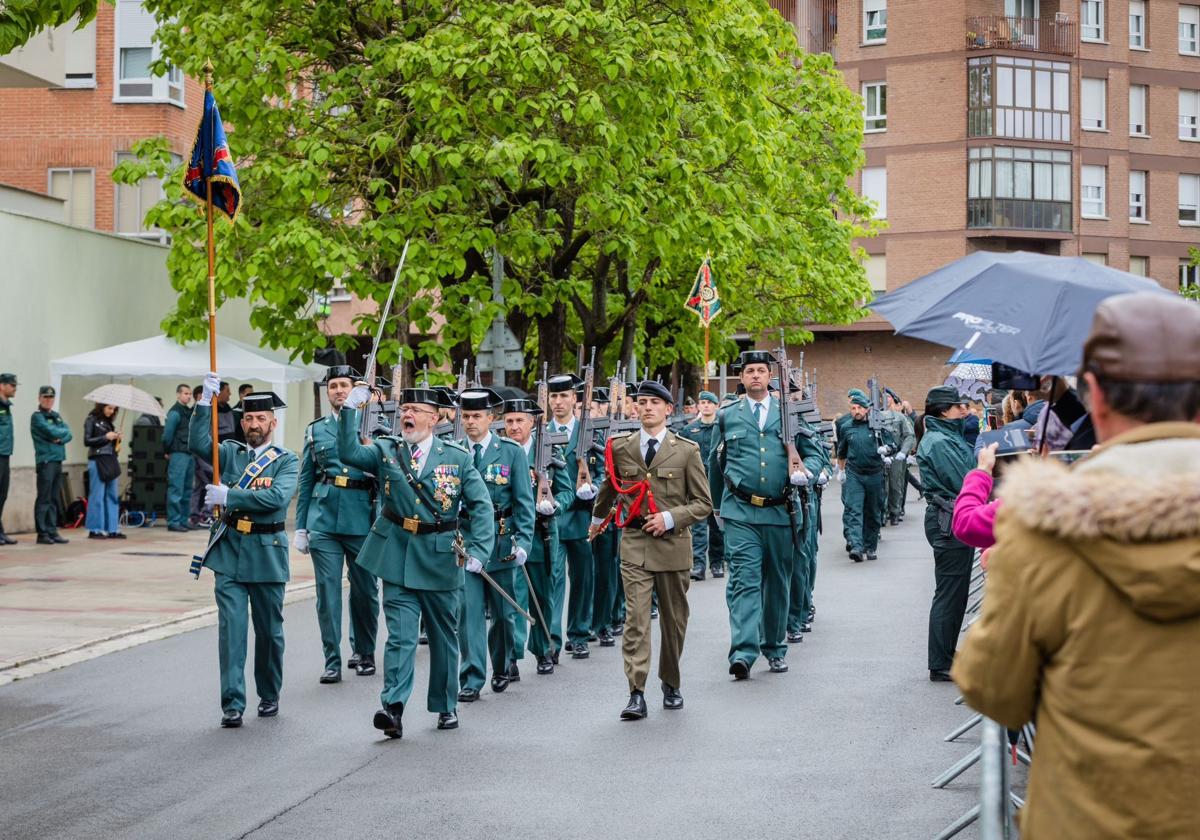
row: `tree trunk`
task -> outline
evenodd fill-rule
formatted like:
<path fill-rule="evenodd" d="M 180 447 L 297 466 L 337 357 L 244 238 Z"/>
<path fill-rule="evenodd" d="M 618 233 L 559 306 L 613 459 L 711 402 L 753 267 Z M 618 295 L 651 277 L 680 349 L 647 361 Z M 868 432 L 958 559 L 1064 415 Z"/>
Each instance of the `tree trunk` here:
<path fill-rule="evenodd" d="M 539 343 L 539 352 L 538 365 L 539 371 L 543 362 L 548 364 L 551 375 L 564 371 L 565 344 L 566 340 L 566 307 L 564 303 L 559 302 L 554 304 L 549 315 L 537 318 Z M 573 360 L 569 370 L 574 371 Z"/>

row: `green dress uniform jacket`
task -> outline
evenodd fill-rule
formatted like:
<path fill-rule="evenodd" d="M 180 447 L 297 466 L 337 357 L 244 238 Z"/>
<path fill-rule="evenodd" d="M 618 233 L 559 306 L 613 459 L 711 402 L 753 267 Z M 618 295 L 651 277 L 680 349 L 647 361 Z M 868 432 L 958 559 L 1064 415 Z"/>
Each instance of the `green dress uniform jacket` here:
<path fill-rule="evenodd" d="M 845 415 L 848 419 L 838 425 L 837 459 L 846 461 L 846 477 L 843 489 L 843 530 L 852 551 L 873 553 L 877 549 L 885 502 L 884 463 L 877 447 L 890 444 L 892 439 L 885 434 L 877 435 L 869 426 L 868 419 L 856 420 L 850 415 Z"/>
<path fill-rule="evenodd" d="M 571 583 L 567 603 L 566 634 L 569 641 L 575 645 L 586 645 L 592 629 L 596 570 L 592 547 L 587 538 L 593 501 L 578 500 L 573 489 L 569 502 L 560 505 L 558 520 L 560 554 L 564 556 L 566 574 L 555 578 L 556 617 L 548 619 L 552 622 L 552 635 L 556 640 L 556 648 L 561 642 L 561 607 L 566 595 L 566 583 L 568 576 Z M 563 452 L 566 465 L 564 471 L 572 489 L 577 486 L 579 473 L 577 455 L 580 446 L 591 446 L 592 440 L 580 442 L 580 424 L 576 420 L 571 428 L 570 439 Z M 599 485 L 602 480 L 601 462 L 595 454 L 589 451 L 587 460 L 594 484 Z M 548 426 L 556 431 L 560 424 L 552 418 Z"/>
<path fill-rule="evenodd" d="M 704 521 L 696 523 L 692 526 L 693 562 L 693 573 L 702 575 L 706 567 L 717 568 L 723 566 L 724 547 L 721 529 L 717 526 L 715 517 L 711 515 Z M 699 445 L 702 459 L 706 470 L 720 437 L 715 415 L 712 423 L 707 423 L 697 418 L 683 427 L 678 433 L 680 437 L 694 441 Z"/>
<path fill-rule="evenodd" d="M 43 410 L 39 409 L 31 415 L 31 434 L 33 439 L 35 455 L 35 463 L 63 462 L 65 458 L 65 444 L 72 440 L 72 434 L 69 427 L 58 412 L 51 410 Z"/>
<path fill-rule="evenodd" d="M 712 423 L 706 423 L 699 419 L 692 421 L 681 429 L 678 433 L 680 437 L 696 442 L 699 446 L 702 460 L 706 466 L 709 462 L 713 451 L 719 439 L 719 430 L 715 415 Z"/>
<path fill-rule="evenodd" d="M 10 402 L 0 398 L 0 457 L 7 457 L 12 455 L 14 443 L 14 429 Z"/>
<path fill-rule="evenodd" d="M 332 414 L 313 422 L 306 428 L 299 480 L 299 491 L 296 510 L 296 527 L 327 534 L 367 536 L 375 517 L 371 503 L 372 489 L 360 485 L 373 482 L 373 476 L 360 468 L 344 463 L 338 456 L 338 417 Z"/>

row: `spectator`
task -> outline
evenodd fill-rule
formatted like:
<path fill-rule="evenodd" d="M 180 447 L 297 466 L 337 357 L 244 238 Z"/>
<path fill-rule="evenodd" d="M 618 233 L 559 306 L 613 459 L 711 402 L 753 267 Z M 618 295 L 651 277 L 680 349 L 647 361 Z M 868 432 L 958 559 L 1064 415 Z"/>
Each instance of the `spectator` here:
<path fill-rule="evenodd" d="M 1037 748 L 1020 825 L 1022 838 L 1195 838 L 1200 821 L 1200 751 L 1196 747 L 1200 718 L 1200 579 L 1200 425 L 1200 306 L 1172 296 L 1145 293 L 1110 297 L 1099 306 L 1083 353 L 1082 392 L 1101 445 L 1089 458 L 1068 468 L 1053 460 L 1029 459 L 1010 468 L 1002 485 L 986 598 L 952 673 L 970 707 L 1012 729 L 1037 719 Z"/>
<path fill-rule="evenodd" d="M 234 439 L 245 444 L 245 437 L 242 428 L 242 421 L 244 414 L 244 410 L 242 402 L 244 398 L 254 390 L 254 386 L 248 383 L 244 383 L 238 387 L 238 402 L 233 408 Z"/>
<path fill-rule="evenodd" d="M 133 424 L 136 426 L 141 426 L 162 427 L 162 422 L 156 414 L 142 413 Z M 163 400 L 159 397 L 154 397 L 160 407 L 163 406 Z"/>
<path fill-rule="evenodd" d="M 3 512 L 8 493 L 10 476 L 9 463 L 14 441 L 11 401 L 15 395 L 18 383 L 16 375 L 11 373 L 0 373 L 0 545 L 10 545 L 18 543 L 6 535 L 3 528 Z"/>
<path fill-rule="evenodd" d="M 195 471 L 195 461 L 189 450 L 189 435 L 190 421 L 193 410 L 191 386 L 180 384 L 176 391 L 176 402 L 169 410 L 163 434 L 163 447 L 168 460 L 167 515 L 169 532 L 184 532 L 192 529 L 189 523 L 189 507 Z"/>
<path fill-rule="evenodd" d="M 210 462 L 203 459 L 193 459 L 194 467 L 194 478 L 190 510 L 189 525 L 194 528 L 201 528 L 206 526 L 211 522 L 210 510 L 204 503 L 204 499 L 207 485 L 212 483 L 212 466 Z M 197 386 L 192 389 L 193 405 L 200 399 L 203 390 L 201 386 Z"/>
<path fill-rule="evenodd" d="M 236 440 L 239 432 L 234 410 L 230 405 L 230 387 L 228 382 L 221 382 L 220 390 L 217 396 L 218 430 L 218 442 L 224 442 L 228 440 Z"/>
<path fill-rule="evenodd" d="M 990 498 L 993 488 L 993 472 L 999 443 L 994 443 L 978 451 L 976 468 L 967 473 L 954 506 L 952 525 L 953 534 L 961 542 L 975 548 L 988 549 L 994 544 L 994 522 L 999 502 Z"/>
<path fill-rule="evenodd" d="M 72 438 L 71 431 L 60 415 L 53 408 L 56 396 L 55 388 L 43 385 L 39 390 L 38 409 L 31 417 L 31 433 L 34 445 L 37 494 L 35 502 L 35 520 L 38 544 L 63 544 L 70 542 L 58 532 L 58 524 L 61 519 L 62 463 L 65 459 L 65 446 Z"/>
<path fill-rule="evenodd" d="M 116 429 L 117 406 L 97 403 L 84 420 L 84 442 L 88 449 L 88 473 L 89 485 L 86 524 L 89 539 L 124 539 L 125 535 L 119 531 L 119 496 L 118 487 L 120 468 L 117 451 L 122 435 Z"/>

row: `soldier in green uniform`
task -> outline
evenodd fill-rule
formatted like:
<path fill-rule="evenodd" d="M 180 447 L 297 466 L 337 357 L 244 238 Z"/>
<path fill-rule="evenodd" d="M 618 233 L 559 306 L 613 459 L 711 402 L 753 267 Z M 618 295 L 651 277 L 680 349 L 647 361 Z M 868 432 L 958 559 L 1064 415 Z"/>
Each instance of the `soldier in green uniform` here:
<path fill-rule="evenodd" d="M 579 424 L 573 412 L 578 400 L 576 389 L 582 382 L 575 374 L 562 374 L 548 378 L 549 401 L 552 417 L 549 426 L 552 431 L 569 434 L 569 442 L 564 449 L 565 470 L 568 480 L 575 488 L 575 499 L 558 512 L 560 556 L 570 578 L 570 593 L 567 608 L 567 649 L 575 659 L 589 658 L 588 639 L 590 633 L 595 581 L 595 570 L 593 554 L 587 539 L 591 504 L 599 489 L 595 481 L 596 460 L 591 452 L 592 440 L 579 440 Z M 556 602 L 551 608 L 556 617 L 549 620 L 554 624 L 559 623 L 566 580 L 561 577 L 555 582 Z M 580 452 L 588 465 L 592 480 L 584 481 L 580 474 L 578 461 Z M 558 652 L 556 647 L 550 655 L 557 665 Z"/>
<path fill-rule="evenodd" d="M 16 375 L 11 373 L 0 373 L 0 545 L 12 545 L 18 542 L 5 534 L 3 526 L 3 512 L 8 495 L 10 479 L 10 457 L 13 451 L 14 438 L 11 400 L 15 395 L 18 384 Z"/>
<path fill-rule="evenodd" d="M 496 536 L 494 549 L 483 569 L 515 601 L 515 581 L 519 567 L 525 565 L 531 553 L 535 520 L 533 489 L 528 479 L 529 466 L 523 447 L 514 441 L 491 434 L 492 411 L 502 406 L 503 399 L 490 389 L 472 388 L 458 395 L 466 439 L 460 442 L 472 455 L 473 466 L 482 476 L 491 498 Z M 459 702 L 472 702 L 478 699 L 486 676 L 487 660 L 491 662 L 493 691 L 499 693 L 507 689 L 515 626 L 515 613 L 509 603 L 479 574 L 466 575 L 459 605 L 460 685 Z M 485 612 L 490 612 L 492 623 L 490 629 L 486 625 Z"/>
<path fill-rule="evenodd" d="M 591 541 L 591 549 L 595 565 L 595 579 L 591 631 L 588 641 L 598 641 L 602 647 L 615 647 L 615 638 L 612 631 L 618 620 L 618 590 L 620 583 L 619 535 L 616 529 L 610 529 Z M 610 396 L 606 388 L 597 387 L 593 389 L 592 417 L 605 417 L 609 416 Z M 593 463 L 593 475 L 602 491 L 604 476 L 601 459 L 596 458 Z M 596 435 L 595 439 L 598 446 L 603 447 L 608 435 L 605 431 Z"/>
<path fill-rule="evenodd" d="M 456 729 L 459 723 L 456 711 L 459 681 L 457 624 L 459 593 L 463 585 L 463 567 L 459 565 L 455 548 L 461 512 L 471 516 L 462 547 L 467 572 L 476 574 L 484 568 L 480 558 L 490 558 L 496 541 L 490 494 L 469 453 L 457 444 L 435 438 L 433 432 L 443 400 L 430 388 L 411 388 L 402 390 L 400 436 L 381 436 L 366 446 L 358 440 L 358 412 L 371 398 L 366 385 L 354 386 L 338 417 L 338 454 L 341 462 L 372 474 L 381 485 L 382 514 L 375 522 L 358 555 L 358 565 L 383 580 L 383 607 L 388 633 L 384 657 L 385 676 L 380 708 L 372 724 L 391 738 L 402 737 L 402 715 L 412 693 L 420 619 L 428 633 L 430 662 L 427 709 L 438 714 L 438 730 Z"/>
<path fill-rule="evenodd" d="M 787 628 L 787 640 L 789 644 L 797 644 L 803 641 L 802 633 L 811 628 L 809 619 L 812 603 L 812 593 L 815 575 L 818 525 L 820 513 L 817 500 L 819 487 L 823 487 L 827 482 L 828 461 L 824 443 L 807 420 L 801 417 L 798 422 L 799 428 L 794 442 L 803 462 L 809 489 L 804 516 L 804 527 L 795 556 L 790 582 Z M 812 434 L 806 435 L 800 429 L 806 430 Z"/>
<path fill-rule="evenodd" d="M 883 457 L 891 438 L 881 439 L 870 427 L 868 421 L 870 402 L 861 392 L 853 392 L 849 399 L 849 420 L 840 423 L 836 454 L 839 470 L 839 478 L 843 480 L 843 526 L 850 549 L 850 558 L 855 562 L 876 559 L 880 528 L 880 496 L 884 491 L 883 474 L 884 466 Z"/>
<path fill-rule="evenodd" d="M 710 514 L 705 520 L 692 524 L 692 540 L 693 564 L 690 576 L 692 580 L 701 581 L 705 579 L 706 567 L 711 573 L 713 578 L 724 578 L 724 565 L 723 558 L 724 548 L 721 529 L 717 526 L 715 515 Z M 719 402 L 715 394 L 708 390 L 700 392 L 697 404 L 697 417 L 679 431 L 679 436 L 699 444 L 703 464 L 707 467 L 718 440 L 717 417 Z"/>
<path fill-rule="evenodd" d="M 168 410 L 163 433 L 163 445 L 168 461 L 167 514 L 168 530 L 174 532 L 186 532 L 193 530 L 189 525 L 189 511 L 193 487 L 195 463 L 189 447 L 190 422 L 194 407 L 192 403 L 192 387 L 181 383 L 176 389 L 176 403 Z"/>
<path fill-rule="evenodd" d="M 296 513 L 295 547 L 302 553 L 311 553 L 316 581 L 316 608 L 324 655 L 324 669 L 318 681 L 324 685 L 341 682 L 342 590 L 343 569 L 349 581 L 349 638 L 352 655 L 348 665 L 361 677 L 376 673 L 375 653 L 379 608 L 378 580 L 357 563 L 358 554 L 375 517 L 373 500 L 376 490 L 374 478 L 356 467 L 344 464 L 338 457 L 338 415 L 359 374 L 349 365 L 330 366 L 323 381 L 332 413 L 311 423 L 305 430 Z"/>
<path fill-rule="evenodd" d="M 907 490 L 906 474 L 909 460 L 913 457 L 916 446 L 915 430 L 912 422 L 902 410 L 902 400 L 890 389 L 886 391 L 888 408 L 885 422 L 896 444 L 891 463 L 886 466 L 888 524 L 898 525 L 904 514 L 904 501 Z"/>
<path fill-rule="evenodd" d="M 743 351 L 740 360 L 740 374 L 746 397 L 718 412 L 719 441 L 708 468 L 712 499 L 719 499 L 718 514 L 725 523 L 725 556 L 730 574 L 725 594 L 730 615 L 731 638 L 729 673 L 739 680 L 746 679 L 759 654 L 767 658 L 771 672 L 787 672 L 786 625 L 794 545 L 789 516 L 786 507 L 788 484 L 801 486 L 806 480 L 802 470 L 790 474 L 786 448 L 780 434 L 781 423 L 780 402 L 767 393 L 775 357 L 767 351 Z"/>
<path fill-rule="evenodd" d="M 953 386 L 938 386 L 929 391 L 926 400 L 924 423 L 926 427 L 916 456 L 927 503 L 924 526 L 926 537 L 934 552 L 935 574 L 935 590 L 930 611 L 928 635 L 928 667 L 930 681 L 948 681 L 968 598 L 974 550 L 954 537 L 952 530 L 953 507 L 966 475 L 976 464 L 971 447 L 962 435 L 963 418 L 967 416 L 967 407 Z"/>
<path fill-rule="evenodd" d="M 248 633 L 247 608 L 254 626 L 255 645 L 254 672 L 260 718 L 278 715 L 284 653 L 283 608 L 285 587 L 290 575 L 285 519 L 297 485 L 298 460 L 294 454 L 271 443 L 276 424 L 275 410 L 286 407 L 274 393 L 251 393 L 246 399 L 242 430 L 247 442 L 228 440 L 220 444 L 218 483 L 206 485 L 205 504 L 220 507 L 222 516 L 214 525 L 201 563 L 215 573 L 214 595 L 217 604 L 222 716 L 222 727 L 240 728 L 245 707 L 244 675 Z M 211 406 L 221 386 L 216 373 L 206 374 L 202 395 L 190 419 L 189 442 L 193 456 L 212 463 Z"/>
<path fill-rule="evenodd" d="M 31 432 L 34 446 L 37 495 L 35 502 L 35 520 L 38 544 L 63 544 L 70 542 L 58 533 L 59 509 L 62 481 L 62 464 L 65 459 L 65 444 L 72 440 L 72 433 L 60 414 L 53 409 L 56 393 L 52 386 L 42 386 L 39 390 L 39 406 L 31 418 Z"/>

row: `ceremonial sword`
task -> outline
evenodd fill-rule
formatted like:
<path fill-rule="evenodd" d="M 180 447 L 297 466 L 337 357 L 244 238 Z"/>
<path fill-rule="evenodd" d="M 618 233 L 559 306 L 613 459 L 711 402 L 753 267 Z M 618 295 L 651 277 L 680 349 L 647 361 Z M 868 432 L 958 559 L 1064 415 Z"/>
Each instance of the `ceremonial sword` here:
<path fill-rule="evenodd" d="M 507 602 L 532 626 L 537 626 L 535 619 L 526 611 L 485 571 L 481 568 L 478 574 L 495 589 L 498 594 Z M 470 559 L 464 545 L 461 533 L 456 536 L 453 546 L 454 551 L 458 558 L 458 565 L 463 566 Z"/>

